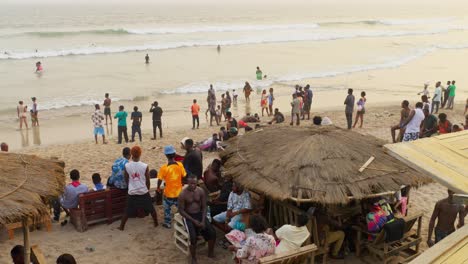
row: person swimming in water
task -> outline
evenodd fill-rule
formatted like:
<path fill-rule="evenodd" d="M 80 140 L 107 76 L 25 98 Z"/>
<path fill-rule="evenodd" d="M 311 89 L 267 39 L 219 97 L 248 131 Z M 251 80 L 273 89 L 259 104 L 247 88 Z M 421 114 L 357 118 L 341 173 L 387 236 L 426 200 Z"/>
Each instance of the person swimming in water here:
<path fill-rule="evenodd" d="M 149 64 L 149 61 L 150 59 L 148 54 L 146 54 L 145 59 L 145 63 L 148 64 Z"/>
<path fill-rule="evenodd" d="M 43 71 L 43 69 L 42 65 L 40 61 L 36 62 L 36 71 L 34 72 L 39 73 Z"/>

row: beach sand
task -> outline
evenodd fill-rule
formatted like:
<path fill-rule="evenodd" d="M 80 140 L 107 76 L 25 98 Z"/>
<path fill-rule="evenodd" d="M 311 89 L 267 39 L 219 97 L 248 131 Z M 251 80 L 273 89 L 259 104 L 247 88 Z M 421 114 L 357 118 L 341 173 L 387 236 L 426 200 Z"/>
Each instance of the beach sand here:
<path fill-rule="evenodd" d="M 61 253 L 69 253 L 75 256 L 79 263 L 185 263 L 186 257 L 173 245 L 173 230 L 168 230 L 161 227 L 153 228 L 151 217 L 141 219 L 130 219 L 124 232 L 117 230 L 119 220 L 110 225 L 102 224 L 90 227 L 88 231 L 81 233 L 77 232 L 71 224 L 61 227 L 59 223 L 54 223 L 52 231 L 48 233 L 42 230 L 31 232 L 31 238 L 32 244 L 38 244 L 46 256 L 48 262 L 52 263 Z M 114 160 L 119 157 L 123 146 L 132 146 L 140 143 L 132 143 L 119 145 L 112 141 L 106 145 L 96 145 L 92 138 L 78 143 L 27 148 L 19 151 L 23 153 L 34 154 L 44 157 L 56 157 L 64 161 L 66 165 L 65 171 L 67 175 L 71 169 L 78 169 L 81 173 L 81 179 L 84 184 L 92 185 L 91 177 L 92 173 L 99 172 L 104 183 L 110 175 L 111 167 Z M 141 144 L 143 148 L 142 161 L 148 163 L 151 168 L 159 169 L 166 161 L 162 151 L 163 145 L 174 144 L 180 153 L 184 152 L 179 148 L 181 138 L 186 136 L 191 137 L 196 141 L 203 140 L 219 129 L 215 127 L 209 128 L 203 126 L 199 130 L 183 129 L 166 129 L 164 138 L 153 141 L 149 141 L 150 135 L 145 133 Z M 392 105 L 385 107 L 368 107 L 365 116 L 364 128 L 355 130 L 361 133 L 375 136 L 390 141 L 389 127 L 399 121 L 399 107 Z M 426 240 L 429 218 L 436 201 L 446 196 L 446 188 L 436 183 L 432 183 L 421 187 L 411 192 L 409 212 L 423 211 L 424 215 L 422 230 L 424 241 Z M 13 240 L 7 240 L 6 231 L 0 232 L 0 253 L 0 263 L 6 263 L 10 260 L 7 253 L 13 245 L 22 243 L 22 233 L 18 230 Z M 216 259 L 208 259 L 206 247 L 200 250 L 199 257 L 200 263 L 218 263 L 225 262 L 230 263 L 230 253 L 218 246 L 215 248 Z M 337 126 L 345 127 L 345 120 L 343 111 L 329 111 L 321 113 L 313 113 L 322 116 L 328 116 Z M 463 113 L 461 107 L 453 111 L 448 111 L 449 121 L 460 123 L 463 119 Z M 204 166 L 206 167 L 217 154 L 204 152 Z M 349 256 L 345 263 L 360 263 L 358 259 Z M 162 221 L 162 207 L 157 207 L 159 220 Z M 304 121 L 300 126 L 312 126 L 311 121 Z M 86 251 L 86 247 L 95 247 L 95 252 Z M 424 251 L 427 247 L 424 242 L 420 246 Z M 333 261 L 329 263 L 344 263 L 343 261 Z M 264 117 L 261 122 L 268 121 Z M 219 231 L 218 237 L 222 236 Z"/>

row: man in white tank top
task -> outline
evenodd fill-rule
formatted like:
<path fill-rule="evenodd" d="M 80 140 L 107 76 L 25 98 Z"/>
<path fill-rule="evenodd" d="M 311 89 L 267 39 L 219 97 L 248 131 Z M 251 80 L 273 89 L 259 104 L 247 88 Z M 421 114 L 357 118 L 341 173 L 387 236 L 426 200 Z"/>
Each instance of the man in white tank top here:
<path fill-rule="evenodd" d="M 127 208 L 121 220 L 120 230 L 124 230 L 128 217 L 135 217 L 143 210 L 145 215 L 151 214 L 153 218 L 155 227 L 158 227 L 158 222 L 156 212 L 152 203 L 151 197 L 149 193 L 150 183 L 149 170 L 148 165 L 140 161 L 140 158 L 142 151 L 139 146 L 134 146 L 131 150 L 132 160 L 126 164 L 124 174 L 128 187 Z"/>
<path fill-rule="evenodd" d="M 411 111 L 409 117 L 404 121 L 400 127 L 401 128 L 406 126 L 406 128 L 405 132 L 403 136 L 403 142 L 407 142 L 412 141 L 419 139 L 419 137 L 421 126 L 422 121 L 424 120 L 425 116 L 422 109 L 423 108 L 423 104 L 422 102 L 418 102 L 415 109 Z"/>

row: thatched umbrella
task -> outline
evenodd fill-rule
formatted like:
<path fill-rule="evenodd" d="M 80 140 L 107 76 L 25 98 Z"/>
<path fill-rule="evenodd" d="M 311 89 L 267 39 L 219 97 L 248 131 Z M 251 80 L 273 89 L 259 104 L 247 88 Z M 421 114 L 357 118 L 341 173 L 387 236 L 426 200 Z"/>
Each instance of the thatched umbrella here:
<path fill-rule="evenodd" d="M 25 263 L 29 263 L 30 254 L 29 237 L 28 219 L 43 216 L 49 214 L 48 208 L 45 202 L 50 198 L 56 197 L 63 192 L 65 179 L 64 170 L 64 163 L 59 161 L 43 159 L 32 155 L 27 155 L 7 153 L 0 153 L 0 227 L 10 223 L 22 222 L 25 241 Z"/>
<path fill-rule="evenodd" d="M 396 159 L 385 153 L 382 146 L 386 143 L 370 135 L 365 135 L 331 126 L 310 128 L 273 127 L 239 136 L 229 142 L 229 147 L 221 154 L 227 174 L 233 176 L 234 180 L 249 189 L 277 200 L 291 200 L 303 202 L 315 202 L 323 204 L 347 204 L 351 198 L 360 199 L 380 193 L 399 190 L 401 185 L 416 186 L 430 182 L 429 178 L 414 170 Z M 359 172 L 363 166 L 364 170 Z"/>

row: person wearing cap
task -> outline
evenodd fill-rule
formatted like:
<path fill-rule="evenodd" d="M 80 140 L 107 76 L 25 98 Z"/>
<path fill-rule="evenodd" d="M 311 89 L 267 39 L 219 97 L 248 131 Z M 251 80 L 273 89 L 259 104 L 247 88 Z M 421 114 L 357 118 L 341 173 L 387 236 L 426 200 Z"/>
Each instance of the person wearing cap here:
<path fill-rule="evenodd" d="M 178 206 L 178 197 L 182 190 L 183 184 L 182 182 L 184 177 L 186 177 L 186 172 L 182 163 L 175 161 L 176 151 L 173 145 L 169 145 L 164 147 L 164 153 L 167 157 L 168 163 L 163 165 L 160 169 L 158 173 L 158 177 L 157 192 L 161 193 L 161 184 L 163 180 L 165 184 L 163 199 L 164 215 L 164 220 L 163 227 L 170 229 L 172 220 L 171 211 L 172 206 Z"/>
<path fill-rule="evenodd" d="M 38 115 L 38 111 L 37 106 L 36 97 L 32 97 L 31 99 L 33 103 L 30 111 L 31 115 L 31 118 L 32 126 L 39 126 Z"/>

